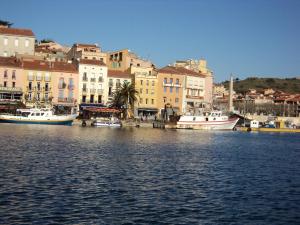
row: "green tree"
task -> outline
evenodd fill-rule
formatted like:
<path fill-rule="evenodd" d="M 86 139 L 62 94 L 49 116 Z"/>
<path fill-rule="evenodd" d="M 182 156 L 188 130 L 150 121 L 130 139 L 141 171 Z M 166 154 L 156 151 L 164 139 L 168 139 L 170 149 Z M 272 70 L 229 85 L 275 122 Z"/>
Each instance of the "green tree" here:
<path fill-rule="evenodd" d="M 121 109 L 125 112 L 127 119 L 132 113 L 132 111 L 134 104 L 137 100 L 138 91 L 134 89 L 134 84 L 131 83 L 125 80 L 121 87 L 116 90 L 113 94 L 113 100 L 111 106 L 114 107 Z"/>
<path fill-rule="evenodd" d="M 0 25 L 5 26 L 6 26 L 10 27 L 14 24 L 8 21 L 0 20 Z"/>

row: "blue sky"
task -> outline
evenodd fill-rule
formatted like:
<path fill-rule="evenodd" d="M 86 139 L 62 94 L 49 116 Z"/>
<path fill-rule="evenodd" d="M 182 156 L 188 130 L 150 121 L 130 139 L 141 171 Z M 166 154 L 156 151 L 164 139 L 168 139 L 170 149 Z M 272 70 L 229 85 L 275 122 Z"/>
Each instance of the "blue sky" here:
<path fill-rule="evenodd" d="M 51 38 L 62 44 L 71 45 L 75 43 L 99 43 L 104 51 L 128 48 L 135 52 L 142 57 L 150 59 L 160 68 L 177 60 L 205 58 L 208 62 L 208 66 L 214 71 L 215 81 L 219 82 L 228 79 L 230 72 L 241 79 L 251 76 L 266 77 L 291 77 L 300 76 L 300 0 L 294 0 L 160 0 L 119 0 L 109 0 L 105 1 L 97 0 L 74 1 L 68 0 L 39 1 L 29 0 L 23 1 L 12 0 L 1 2 L 0 11 L 0 19 L 14 22 L 14 27 L 23 28 L 31 28 L 38 39 Z"/>

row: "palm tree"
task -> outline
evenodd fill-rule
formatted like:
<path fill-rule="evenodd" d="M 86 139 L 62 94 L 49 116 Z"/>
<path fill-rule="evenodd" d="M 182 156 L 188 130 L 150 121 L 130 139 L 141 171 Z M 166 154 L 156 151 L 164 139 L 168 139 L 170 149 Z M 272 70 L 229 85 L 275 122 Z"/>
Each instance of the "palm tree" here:
<path fill-rule="evenodd" d="M 121 87 L 116 90 L 113 95 L 113 102 L 111 106 L 116 107 L 120 109 L 125 109 L 126 114 L 126 118 L 128 118 L 131 113 L 132 115 L 132 109 L 134 105 L 134 102 L 137 101 L 137 97 L 138 91 L 134 89 L 134 84 L 131 83 L 125 80 Z"/>

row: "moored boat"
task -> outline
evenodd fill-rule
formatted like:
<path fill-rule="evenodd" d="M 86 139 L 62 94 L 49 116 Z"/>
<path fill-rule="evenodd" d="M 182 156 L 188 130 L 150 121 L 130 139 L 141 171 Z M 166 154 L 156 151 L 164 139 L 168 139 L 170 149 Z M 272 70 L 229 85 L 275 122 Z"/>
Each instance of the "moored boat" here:
<path fill-rule="evenodd" d="M 93 126 L 100 127 L 121 127 L 122 125 L 120 120 L 115 117 L 108 118 L 100 117 L 96 117 L 98 118 L 94 119 L 91 125 Z"/>
<path fill-rule="evenodd" d="M 222 115 L 222 111 L 210 111 L 212 112 L 203 113 L 203 115 L 182 115 L 177 123 L 176 128 L 181 129 L 194 129 L 213 130 L 232 130 L 235 126 L 239 119 L 240 118 L 230 118 L 227 116 Z"/>
<path fill-rule="evenodd" d="M 76 114 L 66 115 L 55 115 L 52 109 L 48 108 L 33 108 L 31 109 L 17 109 L 17 113 L 15 115 L 11 114 L 4 114 L 0 115 L 0 123 L 8 123 L 29 124 L 39 124 L 58 125 L 72 125 L 73 120 L 75 119 L 77 115 Z"/>

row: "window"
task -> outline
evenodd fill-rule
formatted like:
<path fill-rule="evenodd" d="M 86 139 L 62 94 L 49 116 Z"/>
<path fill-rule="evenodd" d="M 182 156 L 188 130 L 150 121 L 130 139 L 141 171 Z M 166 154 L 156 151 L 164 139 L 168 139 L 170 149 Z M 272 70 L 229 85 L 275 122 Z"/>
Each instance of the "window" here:
<path fill-rule="evenodd" d="M 40 101 L 40 93 L 37 93 L 37 100 Z"/>
<path fill-rule="evenodd" d="M 176 84 L 179 84 L 179 79 L 176 79 Z"/>
<path fill-rule="evenodd" d="M 140 90 L 141 95 L 143 90 L 141 87 Z"/>
<path fill-rule="evenodd" d="M 82 91 L 85 92 L 87 91 L 86 84 L 84 82 Z"/>
<path fill-rule="evenodd" d="M 64 78 L 59 78 L 59 89 L 61 89 L 65 88 L 64 85 L 65 87 Z"/>
<path fill-rule="evenodd" d="M 148 104 L 148 99 L 146 97 L 146 104 Z"/>
<path fill-rule="evenodd" d="M 109 90 L 108 95 L 111 96 L 112 96 L 112 87 L 109 87 Z"/>
<path fill-rule="evenodd" d="M 28 80 L 31 81 L 35 80 L 34 79 L 33 72 L 29 72 L 28 76 Z"/>
<path fill-rule="evenodd" d="M 154 99 L 151 99 L 151 103 L 153 106 L 154 102 Z"/>
<path fill-rule="evenodd" d="M 154 89 L 151 89 L 151 95 L 154 95 Z"/>
<path fill-rule="evenodd" d="M 8 82 L 4 81 L 4 85 L 2 86 L 7 87 L 7 83 Z"/>
<path fill-rule="evenodd" d="M 146 94 L 148 94 L 148 89 L 146 89 Z"/>
<path fill-rule="evenodd" d="M 12 82 L 12 87 L 14 88 L 16 83 L 17 82 Z"/>
<path fill-rule="evenodd" d="M 140 84 L 143 85 L 143 80 L 140 80 Z"/>
<path fill-rule="evenodd" d="M 146 83 L 147 86 L 149 86 L 149 80 L 147 80 Z"/>
<path fill-rule="evenodd" d="M 179 93 L 179 87 L 176 87 L 176 93 Z"/>
<path fill-rule="evenodd" d="M 155 81 L 152 81 L 152 86 L 155 86 Z"/>
<path fill-rule="evenodd" d="M 49 91 L 49 83 L 45 83 L 45 91 Z"/>
<path fill-rule="evenodd" d="M 59 91 L 59 99 L 63 99 L 64 97 L 64 91 L 65 90 L 61 89 Z"/>
<path fill-rule="evenodd" d="M 6 69 L 4 72 L 4 78 L 7 78 L 8 76 L 8 71 Z"/>
<path fill-rule="evenodd" d="M 166 103 L 166 97 L 163 97 L 163 102 Z"/>
<path fill-rule="evenodd" d="M 32 90 L 32 82 L 29 82 L 29 84 L 28 89 L 31 90 Z"/>
<path fill-rule="evenodd" d="M 68 95 L 68 99 L 72 101 L 73 99 L 73 93 L 74 95 L 73 90 L 69 90 Z"/>
<path fill-rule="evenodd" d="M 179 98 L 175 98 L 175 103 L 178 103 L 179 102 Z"/>
<path fill-rule="evenodd" d="M 173 78 L 170 78 L 170 83 L 173 84 Z"/>
<path fill-rule="evenodd" d="M 164 78 L 164 82 L 166 85 L 167 81 L 167 78 Z"/>
<path fill-rule="evenodd" d="M 144 99 L 140 98 L 140 103 L 143 104 L 143 100 Z"/>
<path fill-rule="evenodd" d="M 39 92 L 41 90 L 41 86 L 40 82 L 37 82 L 37 88 Z"/>
<path fill-rule="evenodd" d="M 174 92 L 173 91 L 173 87 L 170 87 L 170 93 Z"/>
<path fill-rule="evenodd" d="M 85 71 L 83 74 L 83 81 L 87 81 L 87 73 Z"/>
<path fill-rule="evenodd" d="M 19 39 L 15 39 L 15 46 L 18 47 L 19 43 Z"/>
<path fill-rule="evenodd" d="M 167 87 L 164 87 L 164 93 L 168 92 L 167 91 Z"/>
<path fill-rule="evenodd" d="M 6 57 L 8 56 L 7 51 L 4 51 L 3 56 Z"/>
<path fill-rule="evenodd" d="M 42 79 L 42 74 L 39 72 L 38 71 L 36 78 L 37 81 L 41 81 Z"/>
<path fill-rule="evenodd" d="M 86 101 L 86 96 L 82 96 L 82 102 L 85 103 Z"/>
<path fill-rule="evenodd" d="M 12 72 L 12 79 L 16 79 L 16 71 L 14 69 Z"/>
<path fill-rule="evenodd" d="M 45 73 L 45 80 L 46 82 L 50 82 L 51 78 L 50 80 L 50 74 L 49 73 Z"/>
<path fill-rule="evenodd" d="M 27 38 L 25 41 L 25 47 L 29 47 L 29 40 Z"/>
<path fill-rule="evenodd" d="M 8 45 L 8 38 L 6 36 L 4 39 L 4 45 Z"/>

